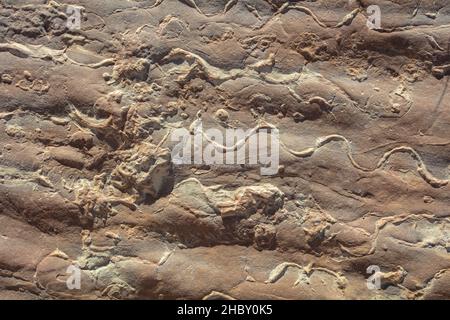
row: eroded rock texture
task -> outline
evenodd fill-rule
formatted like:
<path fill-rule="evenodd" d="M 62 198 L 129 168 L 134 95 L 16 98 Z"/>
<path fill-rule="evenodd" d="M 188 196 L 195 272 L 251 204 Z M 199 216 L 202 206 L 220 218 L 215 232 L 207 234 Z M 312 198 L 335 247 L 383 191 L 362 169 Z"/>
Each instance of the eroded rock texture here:
<path fill-rule="evenodd" d="M 450 6 L 447 0 L 356 0 L 285 1 L 281 0 L 107 0 L 49 1 L 45 0 L 1 0 L 0 17 L 0 298 L 36 299 L 68 298 L 73 299 L 374 299 L 450 299 L 450 192 L 449 179 L 450 147 L 450 106 L 447 90 L 450 67 Z M 204 128 L 253 128 L 265 125 L 280 129 L 280 167 L 277 175 L 263 177 L 256 166 L 174 165 L 171 159 L 172 141 L 167 137 L 174 128 L 188 128 L 201 116 Z M 68 5 L 79 6 L 82 18 L 80 30 L 67 28 Z M 381 10 L 381 28 L 367 28 L 367 8 L 375 3 Z M 81 267 L 81 289 L 70 290 L 66 284 L 71 264 Z M 379 266 L 380 290 L 367 289 L 368 266 Z"/>

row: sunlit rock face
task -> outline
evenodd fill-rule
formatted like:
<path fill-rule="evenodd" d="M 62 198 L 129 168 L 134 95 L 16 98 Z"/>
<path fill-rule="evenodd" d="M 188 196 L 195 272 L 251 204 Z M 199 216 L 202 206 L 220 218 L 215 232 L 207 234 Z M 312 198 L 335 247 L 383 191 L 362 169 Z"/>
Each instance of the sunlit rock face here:
<path fill-rule="evenodd" d="M 448 79 L 450 72 L 450 6 L 447 0 L 387 1 L 180 0 L 106 1 L 94 0 L 52 1 L 0 0 L 0 299 L 450 299 L 450 135 Z"/>

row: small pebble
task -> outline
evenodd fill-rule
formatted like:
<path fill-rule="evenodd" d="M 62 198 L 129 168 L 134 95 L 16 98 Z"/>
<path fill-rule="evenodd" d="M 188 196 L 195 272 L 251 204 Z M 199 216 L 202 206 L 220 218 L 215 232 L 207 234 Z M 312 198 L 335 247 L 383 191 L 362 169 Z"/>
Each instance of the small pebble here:
<path fill-rule="evenodd" d="M 181 117 L 186 120 L 187 118 L 188 120 L 189 116 L 188 114 L 183 112 L 183 113 L 180 114 Z"/>
<path fill-rule="evenodd" d="M 220 109 L 216 111 L 215 116 L 215 117 L 221 121 L 225 122 L 228 121 L 229 117 L 229 113 L 225 110 L 224 109 Z"/>
<path fill-rule="evenodd" d="M 32 81 L 32 77 L 33 78 L 31 73 L 29 71 L 25 70 L 23 74 L 24 74 L 24 76 L 27 80 Z"/>
<path fill-rule="evenodd" d="M 302 113 L 298 112 L 295 112 L 293 115 L 294 121 L 299 122 L 304 120 L 305 118 L 305 117 Z"/>

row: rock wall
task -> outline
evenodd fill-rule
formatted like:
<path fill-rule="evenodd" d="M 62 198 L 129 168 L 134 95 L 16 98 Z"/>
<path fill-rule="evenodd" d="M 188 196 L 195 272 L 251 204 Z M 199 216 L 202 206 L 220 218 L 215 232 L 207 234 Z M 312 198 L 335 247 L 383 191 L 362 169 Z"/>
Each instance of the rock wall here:
<path fill-rule="evenodd" d="M 129 1 L 69 0 L 0 0 L 0 299 L 450 299 L 450 154 L 448 80 L 450 73 L 450 6 L 447 0 L 338 0 L 296 1 L 274 0 L 142 0 Z M 279 131 L 279 162 L 274 175 L 262 175 L 259 165 L 238 164 L 174 163 L 172 132 L 184 128 L 193 135 L 200 120 L 204 131 L 212 128 L 221 132 L 238 127 L 254 134 L 264 128 Z M 215 140 L 213 151 L 224 154 L 249 143 L 248 135 L 228 149 Z M 380 25 L 371 20 L 378 7 Z"/>

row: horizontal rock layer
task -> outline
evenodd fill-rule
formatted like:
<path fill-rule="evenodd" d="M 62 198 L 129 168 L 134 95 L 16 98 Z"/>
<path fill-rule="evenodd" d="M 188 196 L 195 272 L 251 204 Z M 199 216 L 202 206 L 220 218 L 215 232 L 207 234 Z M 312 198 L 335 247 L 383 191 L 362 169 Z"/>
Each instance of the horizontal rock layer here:
<path fill-rule="evenodd" d="M 0 0 L 0 299 L 450 299 L 450 198 L 449 173 L 450 156 L 448 78 L 450 71 L 450 7 L 447 0 L 336 1 L 232 0 L 49 1 L 45 0 Z M 239 128 L 255 132 L 263 128 L 278 129 L 280 143 L 279 166 L 274 175 L 262 175 L 259 165 L 178 165 L 171 160 L 174 143 L 169 137 L 175 128 L 193 131 L 201 118 L 203 130 Z M 370 5 L 379 6 L 381 26 L 369 29 Z M 67 284 L 76 273 L 70 265 L 80 269 L 80 288 L 71 288 Z M 73 12 L 80 12 L 79 29 L 69 25 Z M 378 288 L 372 289 L 367 278 L 380 280 Z"/>

